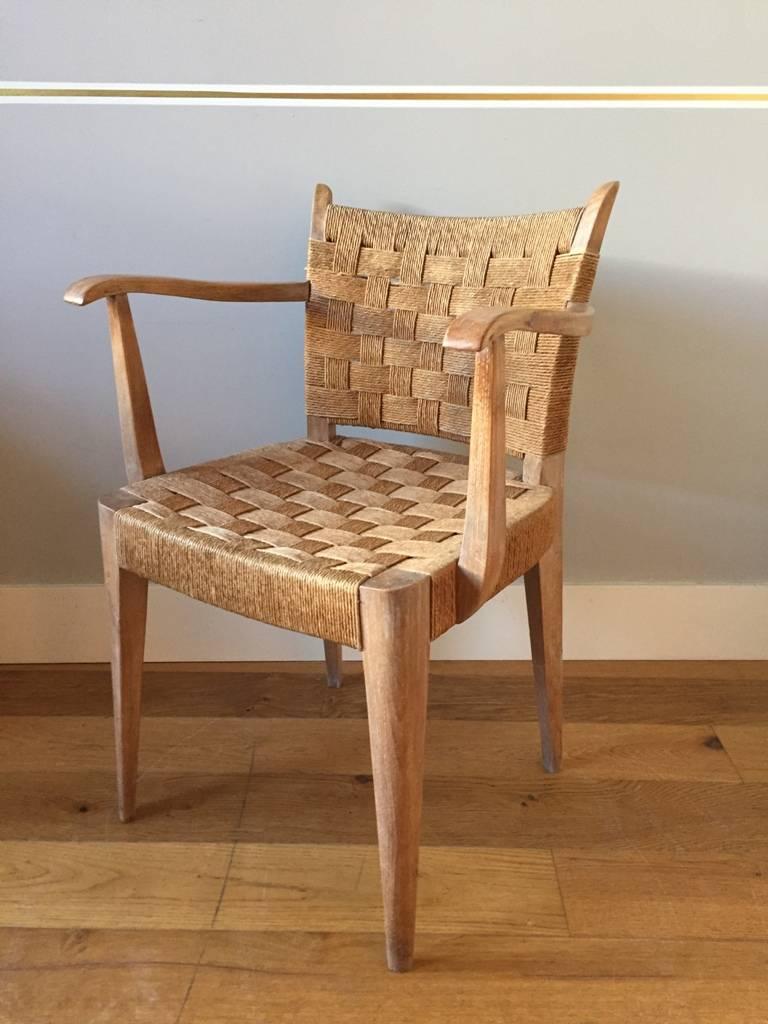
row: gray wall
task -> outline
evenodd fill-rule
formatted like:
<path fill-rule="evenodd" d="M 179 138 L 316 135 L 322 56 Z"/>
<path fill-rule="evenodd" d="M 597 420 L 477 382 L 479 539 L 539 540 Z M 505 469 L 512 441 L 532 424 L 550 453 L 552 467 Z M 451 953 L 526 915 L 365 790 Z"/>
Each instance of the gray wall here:
<path fill-rule="evenodd" d="M 764 542 L 768 477 L 765 467 L 768 340 L 765 320 L 768 110 L 419 110 L 44 106 L 0 107 L 0 128 L 5 150 L 0 217 L 4 230 L 0 438 L 4 495 L 0 508 L 5 582 L 85 582 L 100 578 L 94 498 L 123 482 L 103 304 L 79 310 L 60 302 L 66 283 L 84 274 L 105 271 L 159 273 L 218 278 L 301 278 L 312 185 L 326 179 L 340 202 L 458 214 L 516 212 L 579 203 L 605 178 L 623 180 L 596 288 L 597 331 L 585 342 L 577 379 L 569 469 L 567 572 L 571 581 L 761 581 L 768 575 Z M 215 305 L 146 297 L 134 303 L 168 465 L 182 464 L 303 432 L 300 308 Z"/>
<path fill-rule="evenodd" d="M 756 84 L 764 81 L 768 6 L 759 0 L 645 0 L 641 3 L 609 3 L 605 0 L 479 0 L 391 0 L 377 4 L 355 0 L 258 2 L 247 0 L 69 0 L 1 0 L 0 5 L 0 75 L 3 79 L 223 83 L 523 84 L 528 85 Z"/>

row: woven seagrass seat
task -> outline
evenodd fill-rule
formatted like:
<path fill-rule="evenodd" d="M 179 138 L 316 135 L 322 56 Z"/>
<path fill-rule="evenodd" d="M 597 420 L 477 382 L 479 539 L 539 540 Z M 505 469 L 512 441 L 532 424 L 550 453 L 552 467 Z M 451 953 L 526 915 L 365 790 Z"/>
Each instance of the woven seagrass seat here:
<path fill-rule="evenodd" d="M 72 286 L 64 298 L 79 305 L 106 298 L 128 486 L 98 502 L 103 560 L 112 617 L 112 673 L 120 818 L 128 822 L 135 812 L 147 589 L 149 580 L 253 619 L 323 638 L 328 684 L 341 684 L 341 644 L 362 650 L 379 843 L 388 966 L 408 970 L 413 960 L 430 641 L 473 614 L 515 578 L 524 577 L 543 765 L 557 772 L 562 752 L 562 548 L 563 474 L 571 397 L 579 341 L 591 328 L 590 298 L 599 252 L 618 186 L 611 182 L 594 192 L 585 206 L 511 217 L 443 217 L 373 211 L 336 205 L 326 185 L 315 188 L 306 280 L 288 283 L 229 283 L 132 276 L 86 278 Z M 160 450 L 128 297 L 134 292 L 221 301 L 305 303 L 305 436 L 167 473 Z M 410 432 L 469 444 L 469 456 L 337 435 L 337 425 Z M 506 468 L 507 454 L 523 460 L 519 479 Z"/>
<path fill-rule="evenodd" d="M 351 438 L 322 443 L 304 439 L 265 447 L 131 484 L 122 492 L 143 500 L 115 512 L 115 535 L 120 566 L 146 578 L 248 617 L 358 648 L 362 646 L 358 593 L 361 583 L 394 566 L 429 577 L 431 589 L 431 636 L 437 637 L 455 623 L 456 570 L 464 526 L 468 464 L 465 456 Z M 522 484 L 510 472 L 506 491 L 507 521 L 505 562 L 499 588 L 531 567 L 551 543 L 554 526 L 550 488 Z"/>

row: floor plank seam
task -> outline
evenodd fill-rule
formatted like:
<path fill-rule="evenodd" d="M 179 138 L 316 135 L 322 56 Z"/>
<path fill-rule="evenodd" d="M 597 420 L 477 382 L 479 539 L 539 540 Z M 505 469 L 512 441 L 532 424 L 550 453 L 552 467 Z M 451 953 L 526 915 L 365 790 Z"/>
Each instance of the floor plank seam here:
<path fill-rule="evenodd" d="M 237 821 L 234 829 L 232 847 L 225 872 L 224 879 L 217 903 L 211 920 L 210 931 L 215 928 L 226 890 L 232 865 L 239 842 L 238 838 L 247 803 L 255 758 L 256 751 L 255 742 L 252 750 L 247 783 L 245 787 Z M 209 937 L 204 944 L 201 959 L 206 949 Z"/>
<path fill-rule="evenodd" d="M 722 747 L 723 751 L 739 777 L 739 779 L 742 784 L 746 784 L 748 780 L 744 776 L 742 772 L 739 768 L 730 752 L 727 745 L 723 740 L 717 728 L 717 725 L 713 723 L 711 727 L 713 735 L 716 736 Z"/>
<path fill-rule="evenodd" d="M 206 938 L 197 961 L 192 971 L 192 973 L 176 1018 L 173 1024 L 180 1024 L 199 970 L 201 965 L 208 940 Z"/>
<path fill-rule="evenodd" d="M 549 852 L 558 889 L 563 916 L 569 937 L 574 938 L 574 933 L 569 918 L 564 891 L 560 876 L 555 849 L 550 846 Z"/>

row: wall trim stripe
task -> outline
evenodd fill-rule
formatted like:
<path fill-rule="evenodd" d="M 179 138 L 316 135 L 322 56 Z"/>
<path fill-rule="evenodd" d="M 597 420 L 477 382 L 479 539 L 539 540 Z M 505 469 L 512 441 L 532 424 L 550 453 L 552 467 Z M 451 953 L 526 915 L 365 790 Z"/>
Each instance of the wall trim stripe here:
<path fill-rule="evenodd" d="M 251 85 L 49 82 L 0 82 L 0 103 L 167 103 L 201 105 L 286 105 L 461 106 L 650 107 L 692 107 L 759 108 L 768 106 L 768 88 L 757 86 L 614 86 L 608 87 L 550 86 L 479 86 Z"/>
<path fill-rule="evenodd" d="M 565 656 L 569 659 L 643 659 L 666 660 L 768 659 L 768 585 L 595 584 L 565 586 Z M 0 586 L 0 663 L 102 662 L 109 659 L 108 612 L 102 585 Z M 273 661 L 316 660 L 322 656 L 321 641 L 270 627 L 201 604 L 162 588 L 151 588 L 147 652 L 148 661 Z M 523 588 L 517 585 L 508 588 L 465 624 L 454 628 L 432 645 L 432 658 L 451 660 L 513 660 L 530 658 Z"/>

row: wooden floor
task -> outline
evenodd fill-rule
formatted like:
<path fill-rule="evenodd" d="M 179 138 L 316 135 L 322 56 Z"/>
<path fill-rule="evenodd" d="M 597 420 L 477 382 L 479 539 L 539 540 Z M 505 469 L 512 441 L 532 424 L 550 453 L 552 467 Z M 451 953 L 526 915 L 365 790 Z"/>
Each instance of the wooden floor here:
<path fill-rule="evenodd" d="M 359 669 L 353 665 L 341 691 L 328 690 L 314 666 L 154 667 L 147 672 L 139 818 L 125 826 L 115 820 L 108 676 L 101 667 L 0 670 L 0 1023 L 7 1024 L 146 1022 L 153 1024 L 282 1024 L 445 1022 L 546 1024 L 748 1024 L 768 1021 L 768 666 L 751 663 L 579 663 L 569 666 L 565 771 L 553 778 L 539 768 L 532 688 L 527 665 L 458 664 L 433 666 L 416 970 L 398 977 L 385 971 L 364 696 Z"/>

